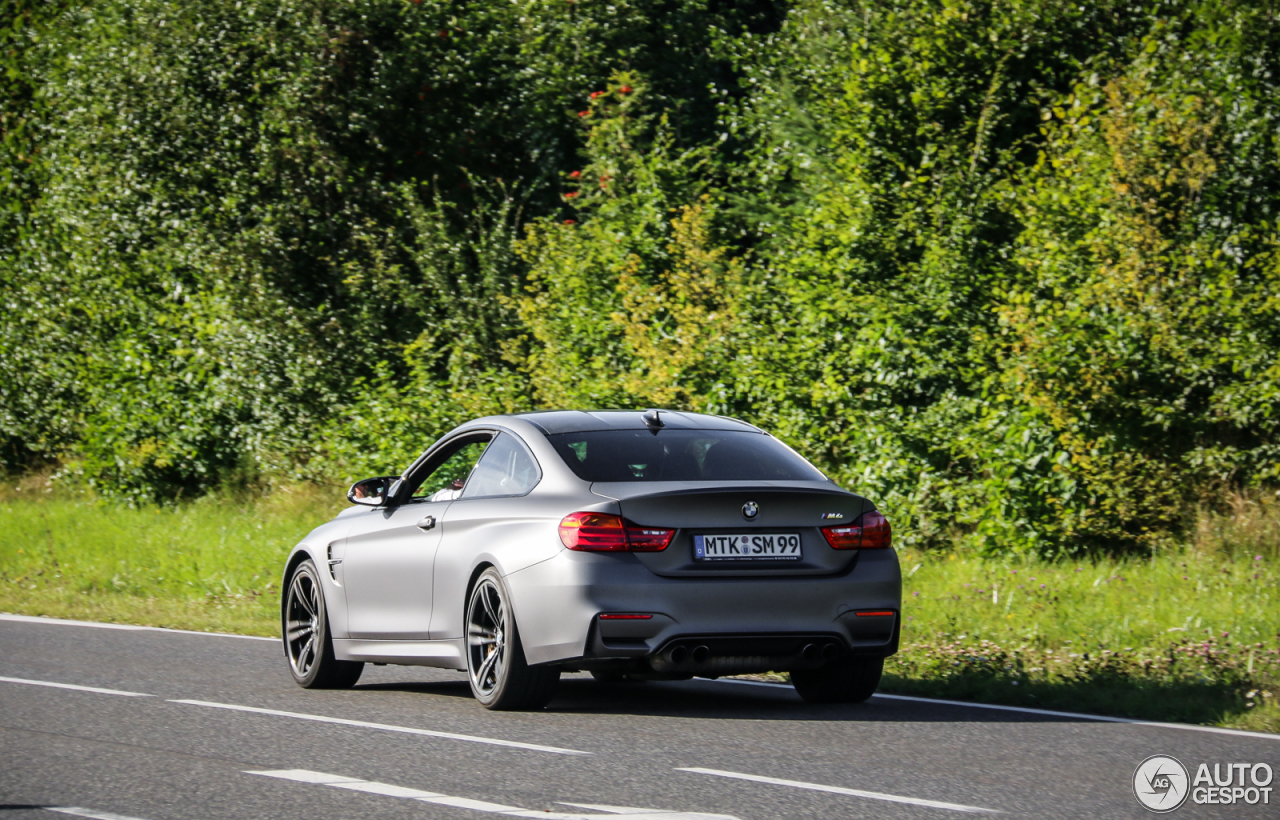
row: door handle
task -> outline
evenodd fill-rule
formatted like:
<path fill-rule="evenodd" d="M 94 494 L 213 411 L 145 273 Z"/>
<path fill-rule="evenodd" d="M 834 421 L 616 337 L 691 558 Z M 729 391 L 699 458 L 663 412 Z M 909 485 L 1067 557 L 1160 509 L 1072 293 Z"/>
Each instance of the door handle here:
<path fill-rule="evenodd" d="M 416 526 L 421 529 L 425 530 L 429 530 L 434 528 L 436 524 L 436 520 L 434 516 L 428 515 L 421 519 Z"/>

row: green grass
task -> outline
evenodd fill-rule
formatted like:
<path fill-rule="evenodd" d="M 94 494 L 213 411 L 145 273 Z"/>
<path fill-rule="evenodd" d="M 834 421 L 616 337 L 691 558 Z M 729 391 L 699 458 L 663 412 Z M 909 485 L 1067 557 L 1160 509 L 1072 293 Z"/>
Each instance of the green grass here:
<path fill-rule="evenodd" d="M 0 611 L 271 636 L 277 634 L 279 582 L 285 556 L 306 533 L 347 505 L 338 489 L 294 486 L 260 497 L 211 496 L 179 506 L 134 508 L 98 503 L 90 498 L 57 491 L 40 479 L 8 483 L 0 492 Z"/>
<path fill-rule="evenodd" d="M 1280 597 L 1277 593 L 1280 533 L 1280 504 L 1253 500 L 1218 515 L 1203 514 L 1192 543 L 1143 560 L 995 561 L 955 554 L 903 552 L 905 587 L 903 649 L 887 666 L 882 691 L 1280 731 Z M 289 549 L 310 529 L 346 505 L 338 487 L 291 487 L 261 496 L 216 496 L 173 507 L 126 508 L 57 490 L 35 476 L 0 486 L 0 611 L 270 636 L 276 634 L 280 572 Z"/>
<path fill-rule="evenodd" d="M 995 562 L 954 555 L 903 555 L 905 582 L 903 649 L 887 666 L 886 691 L 1093 712 L 1139 718 L 1241 726 L 1280 732 L 1280 714 L 1274 699 L 1280 692 L 1280 606 L 1274 554 L 1211 552 L 1187 548 L 1142 560 Z"/>

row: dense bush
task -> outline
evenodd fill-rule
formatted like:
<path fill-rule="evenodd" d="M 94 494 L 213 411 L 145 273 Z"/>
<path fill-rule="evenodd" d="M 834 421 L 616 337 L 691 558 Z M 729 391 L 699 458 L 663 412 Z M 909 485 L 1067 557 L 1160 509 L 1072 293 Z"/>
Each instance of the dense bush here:
<path fill-rule="evenodd" d="M 53 461 L 107 493 L 139 498 L 198 494 L 217 484 L 284 474 L 339 477 L 398 468 L 450 424 L 475 414 L 531 408 L 658 405 L 736 414 L 768 427 L 891 512 L 900 538 L 923 546 L 960 541 L 990 552 L 1152 548 L 1192 520 L 1199 505 L 1278 479 L 1280 213 L 1280 19 L 1265 3 L 918 0 L 722 4 L 703 0 L 489 4 L 406 0 L 212 0 L 192 7 L 163 0 L 44 3 L 4 0 L 0 39 L 5 64 L 0 224 L 0 435 L 7 469 Z"/>

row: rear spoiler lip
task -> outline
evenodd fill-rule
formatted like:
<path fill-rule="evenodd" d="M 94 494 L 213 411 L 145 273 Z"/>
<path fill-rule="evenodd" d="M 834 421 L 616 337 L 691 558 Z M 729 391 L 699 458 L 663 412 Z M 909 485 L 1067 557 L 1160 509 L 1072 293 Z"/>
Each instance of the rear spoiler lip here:
<path fill-rule="evenodd" d="M 732 483 L 717 482 L 708 486 L 682 487 L 673 487 L 687 482 L 592 482 L 589 491 L 596 495 L 615 500 L 635 500 L 668 496 L 695 495 L 731 492 L 756 492 L 810 494 L 818 493 L 844 497 L 865 498 L 857 494 L 834 485 L 817 482 L 777 482 L 744 481 Z M 623 492 L 623 488 L 639 490 L 647 485 L 656 487 L 653 492 Z"/>

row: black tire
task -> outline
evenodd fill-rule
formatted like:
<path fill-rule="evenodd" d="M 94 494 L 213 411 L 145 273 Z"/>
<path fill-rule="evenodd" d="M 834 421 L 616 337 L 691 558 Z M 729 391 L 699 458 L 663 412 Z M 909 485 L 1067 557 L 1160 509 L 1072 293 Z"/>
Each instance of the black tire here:
<path fill-rule="evenodd" d="M 493 710 L 535 710 L 545 707 L 553 697 L 560 678 L 559 668 L 530 667 L 527 663 L 508 595 L 497 571 L 490 567 L 479 576 L 469 596 L 465 615 L 466 629 L 466 654 L 468 677 L 473 694 L 483 707 Z"/>
<path fill-rule="evenodd" d="M 790 673 L 793 686 L 804 700 L 811 703 L 861 703 L 870 698 L 877 688 L 882 674 L 884 660 L 880 658 L 853 657 L 835 661 L 815 670 L 794 670 Z"/>
<path fill-rule="evenodd" d="M 295 568 L 285 589 L 282 611 L 282 638 L 285 656 L 292 676 L 298 685 L 311 689 L 332 689 L 349 688 L 357 682 L 364 668 L 364 662 L 339 661 L 334 654 L 320 576 L 314 562 L 309 559 L 302 562 Z"/>

